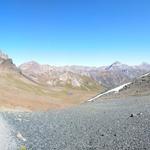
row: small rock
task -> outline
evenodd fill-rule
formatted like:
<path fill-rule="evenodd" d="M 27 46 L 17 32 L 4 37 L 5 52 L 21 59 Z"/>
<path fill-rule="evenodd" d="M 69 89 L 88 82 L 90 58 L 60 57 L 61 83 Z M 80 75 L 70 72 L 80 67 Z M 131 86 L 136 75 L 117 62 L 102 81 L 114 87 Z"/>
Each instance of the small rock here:
<path fill-rule="evenodd" d="M 141 112 L 136 114 L 138 115 L 136 116 L 140 116 L 144 113 Z"/>
<path fill-rule="evenodd" d="M 130 117 L 134 117 L 134 114 L 131 114 Z"/>
<path fill-rule="evenodd" d="M 17 138 L 25 142 L 27 141 L 21 134 L 19 131 L 17 134 Z"/>
<path fill-rule="evenodd" d="M 20 122 L 23 120 L 20 118 L 15 119 Z"/>

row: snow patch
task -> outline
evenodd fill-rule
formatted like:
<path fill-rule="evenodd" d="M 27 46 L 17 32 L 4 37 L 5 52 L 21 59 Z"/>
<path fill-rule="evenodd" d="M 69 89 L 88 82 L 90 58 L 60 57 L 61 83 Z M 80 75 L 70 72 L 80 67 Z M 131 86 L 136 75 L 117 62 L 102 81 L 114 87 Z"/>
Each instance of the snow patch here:
<path fill-rule="evenodd" d="M 95 99 L 100 98 L 100 97 L 109 93 L 115 92 L 113 93 L 120 93 L 118 92 L 126 86 L 131 84 L 131 82 L 130 82 L 128 83 L 127 83 L 117 87 L 106 92 L 98 95 L 95 97 L 88 100 L 88 102 L 94 101 Z"/>
<path fill-rule="evenodd" d="M 139 77 L 140 78 L 150 75 L 150 73 L 147 73 Z"/>

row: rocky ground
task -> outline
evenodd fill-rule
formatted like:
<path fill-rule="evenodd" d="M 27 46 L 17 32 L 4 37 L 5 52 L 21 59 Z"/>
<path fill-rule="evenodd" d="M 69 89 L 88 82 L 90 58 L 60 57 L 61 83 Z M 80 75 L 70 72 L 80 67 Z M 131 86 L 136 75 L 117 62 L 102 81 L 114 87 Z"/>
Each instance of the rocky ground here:
<path fill-rule="evenodd" d="M 20 149 L 23 145 L 29 150 L 146 150 L 150 149 L 150 96 L 144 96 L 142 97 L 131 97 L 127 99 L 105 100 L 98 100 L 94 102 L 87 103 L 80 106 L 64 110 L 44 112 L 24 113 L 26 112 L 0 112 L 0 139 L 1 145 L 0 149 L 7 150 L 13 150 Z"/>
<path fill-rule="evenodd" d="M 6 122 L 2 117 L 1 115 L 0 117 L 0 150 L 13 150 L 17 149 L 17 145 L 15 141 L 15 137 L 13 137 L 11 133 L 12 131 L 12 129 Z"/>

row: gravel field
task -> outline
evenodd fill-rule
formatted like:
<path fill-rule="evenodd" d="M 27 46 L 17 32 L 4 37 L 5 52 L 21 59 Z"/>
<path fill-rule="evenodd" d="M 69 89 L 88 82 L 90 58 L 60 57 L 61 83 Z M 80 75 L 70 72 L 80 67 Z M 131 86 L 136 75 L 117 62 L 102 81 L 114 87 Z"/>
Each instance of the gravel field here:
<path fill-rule="evenodd" d="M 19 148 L 23 145 L 27 146 L 27 150 L 149 150 L 150 148 L 150 99 L 149 95 L 144 97 L 132 97 L 127 99 L 109 100 L 102 100 L 94 102 L 87 103 L 80 106 L 64 110 L 44 112 L 26 113 L 20 113 L 16 112 L 12 113 L 1 112 L 0 114 L 7 123 L 12 129 L 11 134 L 17 144 L 18 148 Z M 10 142 L 10 136 L 7 141 Z M 7 149 L 2 150 L 9 150 L 9 148 L 5 148 Z"/>

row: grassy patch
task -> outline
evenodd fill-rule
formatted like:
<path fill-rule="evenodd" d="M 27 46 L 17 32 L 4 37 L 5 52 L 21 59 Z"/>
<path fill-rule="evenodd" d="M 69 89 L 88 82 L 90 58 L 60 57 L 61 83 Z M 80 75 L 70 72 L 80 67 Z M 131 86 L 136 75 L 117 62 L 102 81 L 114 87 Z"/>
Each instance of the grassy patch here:
<path fill-rule="evenodd" d="M 21 146 L 20 150 L 27 150 L 26 146 Z"/>

